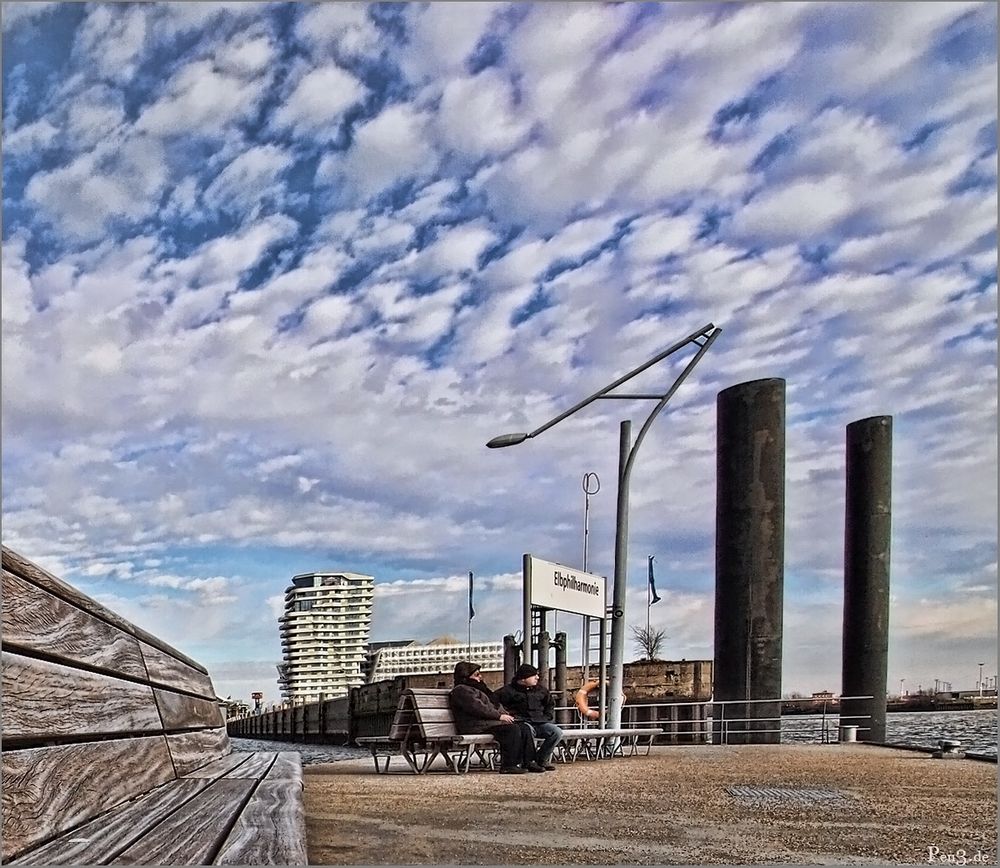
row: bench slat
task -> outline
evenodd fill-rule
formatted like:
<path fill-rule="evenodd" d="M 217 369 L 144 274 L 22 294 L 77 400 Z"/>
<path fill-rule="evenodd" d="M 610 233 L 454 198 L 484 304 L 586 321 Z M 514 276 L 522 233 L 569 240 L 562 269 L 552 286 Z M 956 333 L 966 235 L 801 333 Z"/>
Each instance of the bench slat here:
<path fill-rule="evenodd" d="M 134 635 L 131 624 L 120 616 L 102 606 L 75 588 L 43 569 L 25 559 L 12 550 L 2 546 L 2 567 L 34 585 L 42 588 L 126 632 Z"/>
<path fill-rule="evenodd" d="M 424 737 L 428 739 L 446 737 L 456 735 L 457 731 L 453 720 L 452 722 L 429 723 L 422 726 L 421 729 Z"/>
<path fill-rule="evenodd" d="M 174 776 L 164 737 L 157 736 L 83 743 L 3 752 L 2 820 L 4 859 L 17 854 L 34 844 L 64 832 L 136 795 L 168 781 Z"/>
<path fill-rule="evenodd" d="M 183 776 L 211 761 L 227 754 L 230 749 L 226 729 L 222 727 L 217 729 L 194 731 L 187 733 L 166 735 L 166 740 L 177 775 Z"/>
<path fill-rule="evenodd" d="M 428 709 L 421 706 L 418 710 L 417 715 L 421 724 L 444 723 L 454 723 L 453 711 L 449 708 L 432 708 Z"/>
<path fill-rule="evenodd" d="M 303 776 L 300 753 L 296 752 L 279 752 L 274 764 L 266 776 L 265 781 L 271 783 L 298 784 L 299 788 L 303 788 Z"/>
<path fill-rule="evenodd" d="M 208 675 L 195 669 L 182 661 L 145 642 L 140 642 L 139 646 L 148 672 L 149 681 L 170 688 L 188 691 L 211 700 L 215 700 L 215 693 Z"/>
<path fill-rule="evenodd" d="M 216 779 L 224 776 L 252 756 L 254 754 L 247 752 L 234 752 L 184 774 L 182 778 L 193 778 Z"/>
<path fill-rule="evenodd" d="M 109 864 L 152 865 L 175 864 L 208 864 L 221 844 L 225 831 L 234 820 L 254 785 L 252 780 L 223 779 L 213 783 L 113 860 Z"/>
<path fill-rule="evenodd" d="M 128 732 L 154 732 L 162 730 L 150 687 L 141 684 L 20 655 L 4 652 L 2 656 L 2 688 L 3 692 L 2 725 L 5 739 L 26 738 L 37 739 Z"/>
<path fill-rule="evenodd" d="M 216 727 L 225 723 L 221 708 L 213 701 L 194 697 L 155 687 L 153 693 L 165 729 L 175 729 Z"/>
<path fill-rule="evenodd" d="M 114 809 L 9 863 L 11 865 L 91 865 L 105 862 L 127 848 L 161 820 L 163 816 L 186 802 L 210 784 L 209 780 L 183 779 L 172 781 Z"/>
<path fill-rule="evenodd" d="M 275 752 L 258 752 L 251 755 L 249 759 L 228 773 L 224 776 L 229 779 L 237 778 L 258 780 L 263 778 L 275 761 Z"/>
<path fill-rule="evenodd" d="M 287 781 L 275 781 L 265 780 L 257 787 L 215 859 L 214 864 L 242 865 L 253 864 L 286 865 L 307 865 L 305 816 L 301 799 L 289 798 Z"/>
<path fill-rule="evenodd" d="M 122 630 L 4 569 L 2 581 L 2 634 L 4 646 L 40 651 L 70 663 L 78 662 L 145 681 L 146 673 L 136 639 Z"/>
<path fill-rule="evenodd" d="M 438 694 L 429 695 L 425 694 L 414 694 L 411 698 L 417 701 L 421 710 L 440 709 L 450 709 L 448 691 L 444 695 Z"/>

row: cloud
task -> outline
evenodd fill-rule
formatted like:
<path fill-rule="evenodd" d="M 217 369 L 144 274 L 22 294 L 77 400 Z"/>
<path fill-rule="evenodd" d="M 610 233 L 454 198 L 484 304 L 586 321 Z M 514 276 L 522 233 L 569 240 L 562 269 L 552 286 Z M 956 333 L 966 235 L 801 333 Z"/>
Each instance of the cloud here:
<path fill-rule="evenodd" d="M 903 19 L 882 7 L 775 6 L 414 4 L 397 10 L 360 5 L 163 4 L 108 17 L 96 7 L 14 21 L 7 70 L 3 338 L 4 540 L 212 667 L 232 672 L 226 692 L 275 685 L 265 660 L 281 658 L 275 620 L 290 575 L 333 566 L 376 575 L 375 639 L 465 634 L 466 571 L 476 572 L 475 638 L 497 638 L 520 627 L 519 564 L 523 552 L 570 564 L 581 562 L 584 472 L 604 481 L 590 509 L 590 570 L 612 571 L 618 422 L 630 417 L 634 436 L 652 405 L 638 400 L 599 400 L 515 449 L 484 449 L 502 431 L 531 431 L 710 320 L 724 331 L 647 432 L 632 475 L 627 622 L 642 621 L 646 553 L 657 553 L 662 603 L 650 612 L 676 656 L 711 657 L 716 393 L 759 376 L 787 379 L 785 689 L 837 688 L 839 668 L 845 424 L 878 413 L 895 418 L 891 671 L 909 680 L 958 679 L 968 658 L 988 659 L 996 577 L 996 74 L 993 7 L 928 4 Z M 629 383 L 637 394 L 666 388 L 694 353 L 692 346 Z"/>
<path fill-rule="evenodd" d="M 202 197 L 205 204 L 214 209 L 255 217 L 266 198 L 280 198 L 283 187 L 278 177 L 292 165 L 293 159 L 290 153 L 276 145 L 261 145 L 244 150 L 222 170 L 205 190 Z"/>
<path fill-rule="evenodd" d="M 329 64 L 308 71 L 301 77 L 274 116 L 275 123 L 282 127 L 292 127 L 298 135 L 315 134 L 324 137 L 334 137 L 338 123 L 347 109 L 359 102 L 365 97 L 367 89 L 355 76 L 335 64 Z"/>
<path fill-rule="evenodd" d="M 89 9 L 86 17 L 77 34 L 75 49 L 85 55 L 87 60 L 102 77 L 115 81 L 125 82 L 134 76 L 146 41 L 147 29 L 147 10 L 140 6 L 131 6 L 117 12 L 105 6 L 97 6 Z"/>
<path fill-rule="evenodd" d="M 109 143 L 98 145 L 93 151 L 83 154 L 66 166 L 35 174 L 27 185 L 25 197 L 65 232 L 83 241 L 95 240 L 101 236 L 107 222 L 115 218 L 131 222 L 139 220 L 153 212 L 167 179 L 164 153 L 158 139 L 140 135 L 126 139 L 116 146 Z"/>
<path fill-rule="evenodd" d="M 262 82 L 258 80 L 246 80 L 242 76 L 217 72 L 209 60 L 195 60 L 181 67 L 166 84 L 165 93 L 143 111 L 136 124 L 136 129 L 165 137 L 189 134 L 193 132 L 208 136 L 220 134 L 229 122 L 248 116 L 254 111 L 262 93 Z"/>
<path fill-rule="evenodd" d="M 380 32 L 368 15 L 368 5 L 359 3 L 316 4 L 308 7 L 295 26 L 296 35 L 310 46 L 317 56 L 322 56 L 329 51 L 345 57 L 359 57 L 379 49 Z"/>
<path fill-rule="evenodd" d="M 364 196 L 371 196 L 398 182 L 414 176 L 427 177 L 435 170 L 437 158 L 426 134 L 427 116 L 406 105 L 392 105 L 383 110 L 378 116 L 355 127 L 352 146 L 342 159 L 324 158 L 316 174 L 321 178 L 330 178 L 339 170 L 352 186 L 356 187 Z"/>

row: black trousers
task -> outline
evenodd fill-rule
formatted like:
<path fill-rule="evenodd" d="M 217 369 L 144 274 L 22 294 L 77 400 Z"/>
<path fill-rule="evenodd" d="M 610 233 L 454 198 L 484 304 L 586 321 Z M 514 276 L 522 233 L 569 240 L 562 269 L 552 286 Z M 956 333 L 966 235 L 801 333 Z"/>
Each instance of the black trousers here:
<path fill-rule="evenodd" d="M 534 732 L 531 726 L 525 722 L 520 721 L 510 724 L 501 724 L 490 728 L 490 732 L 498 742 L 500 750 L 501 766 L 505 768 L 520 765 L 526 765 L 535 761 L 536 754 L 535 749 Z"/>

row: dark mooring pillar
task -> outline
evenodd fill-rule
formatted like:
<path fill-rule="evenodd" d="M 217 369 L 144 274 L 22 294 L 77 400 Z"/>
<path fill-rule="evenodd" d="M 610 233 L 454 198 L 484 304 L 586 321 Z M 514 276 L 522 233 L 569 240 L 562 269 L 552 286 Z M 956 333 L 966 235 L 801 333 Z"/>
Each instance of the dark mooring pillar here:
<path fill-rule="evenodd" d="M 736 385 L 719 393 L 717 403 L 717 490 L 714 697 L 716 701 L 741 700 L 740 704 L 715 708 L 715 741 L 733 743 L 778 743 L 780 737 L 784 543 L 785 380 L 763 379 Z M 771 703 L 747 703 L 759 699 L 779 699 Z"/>
<path fill-rule="evenodd" d="M 844 576 L 845 587 L 844 606 L 842 696 L 873 696 L 872 700 L 842 700 L 840 712 L 842 724 L 859 726 L 858 739 L 881 743 L 885 742 L 887 674 L 890 559 L 892 416 L 877 416 L 853 422 L 846 428 L 846 498 Z M 868 719 L 851 715 L 870 715 Z"/>

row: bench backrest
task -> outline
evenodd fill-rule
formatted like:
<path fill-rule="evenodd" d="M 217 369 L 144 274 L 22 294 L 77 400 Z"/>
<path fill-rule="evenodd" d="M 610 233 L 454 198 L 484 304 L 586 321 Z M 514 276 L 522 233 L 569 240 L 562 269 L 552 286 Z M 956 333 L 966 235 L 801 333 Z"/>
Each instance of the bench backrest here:
<path fill-rule="evenodd" d="M 51 838 L 112 807 L 231 752 L 222 714 L 208 672 L 194 661 L 6 547 L 2 550 L 2 696 L 3 768 L 2 811 L 3 857 L 5 861 L 28 847 Z"/>
<path fill-rule="evenodd" d="M 405 741 L 420 741 L 457 735 L 456 725 L 448 699 L 451 690 L 411 688 L 402 692 L 389 735 L 390 738 Z"/>

